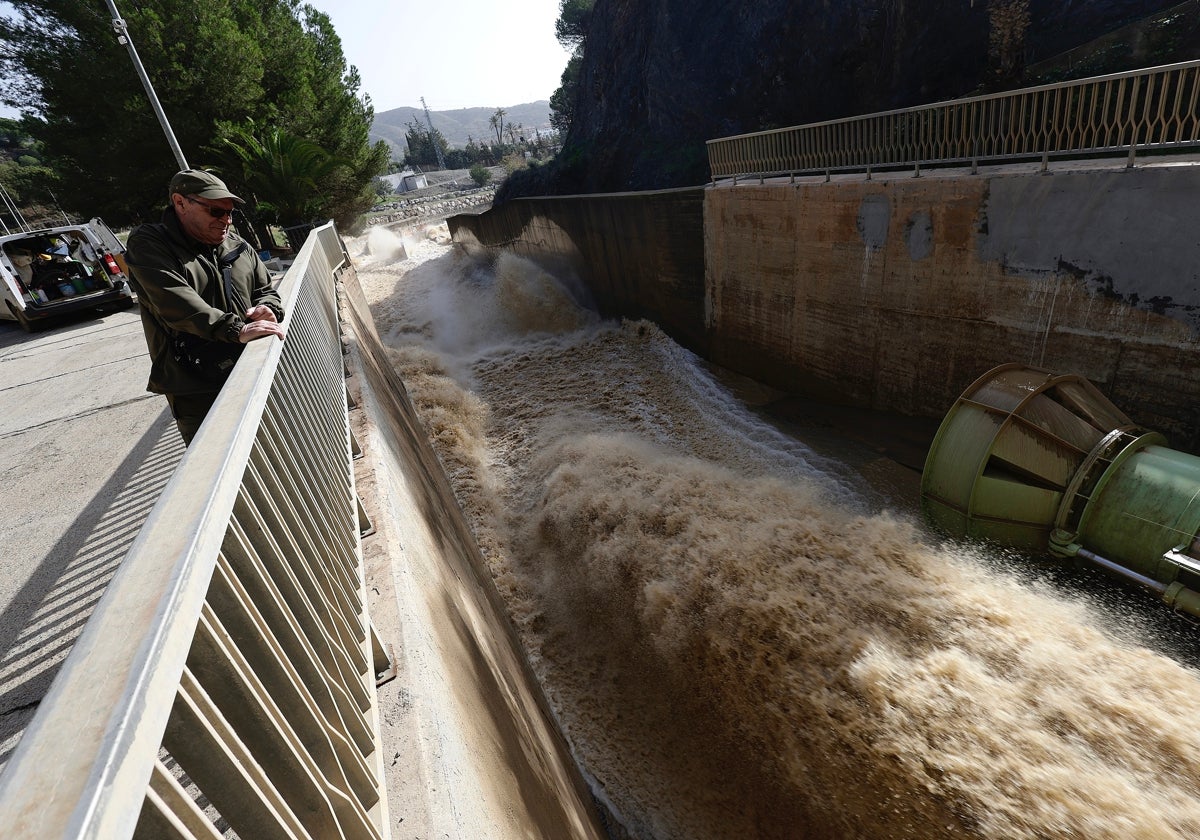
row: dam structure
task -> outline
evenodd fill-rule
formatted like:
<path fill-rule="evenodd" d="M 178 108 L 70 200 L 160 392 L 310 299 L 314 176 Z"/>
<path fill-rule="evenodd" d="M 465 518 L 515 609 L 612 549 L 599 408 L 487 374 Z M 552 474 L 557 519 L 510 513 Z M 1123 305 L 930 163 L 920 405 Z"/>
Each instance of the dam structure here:
<path fill-rule="evenodd" d="M 459 478 L 452 478 L 556 715 L 590 781 L 632 836 L 1117 837 L 1137 829 L 1186 837 L 1197 817 L 1167 803 L 1196 784 L 1183 779 L 1158 815 L 1143 810 L 1149 769 L 1124 814 L 1105 805 L 1132 766 L 1105 751 L 1103 730 L 1136 727 L 1143 708 L 1118 701 L 1126 649 L 1157 675 L 1143 683 L 1151 694 L 1195 681 L 1195 671 L 1163 657 L 1127 614 L 1099 606 L 1075 586 L 1050 597 L 1001 551 L 939 543 L 865 488 L 878 462 L 834 463 L 805 443 L 787 445 L 720 398 L 702 359 L 799 397 L 877 413 L 880 428 L 909 417 L 939 420 L 970 385 L 1001 364 L 1060 370 L 1086 378 L 1141 425 L 1158 430 L 1178 449 L 1195 451 L 1199 439 L 1200 245 L 1189 221 L 1199 179 L 1198 62 L 709 143 L 713 183 L 689 190 L 517 199 L 479 215 L 450 218 L 452 238 L 480 263 L 446 270 L 444 296 L 424 273 L 398 298 L 409 302 L 393 326 L 408 383 L 435 420 L 435 447 Z M 427 377 L 438 371 L 476 397 L 469 446 L 443 414 L 452 404 Z M 478 434 L 496 464 L 468 467 Z M 433 359 L 402 338 L 418 333 L 432 337 Z M 1106 708 L 1095 718 L 1066 709 L 1076 704 Z M 621 320 L 593 323 L 579 311 Z"/>
<path fill-rule="evenodd" d="M 756 406 L 784 399 L 933 425 L 985 371 L 1009 362 L 1088 378 L 1119 409 L 1186 451 L 1199 444 L 1200 242 L 1188 226 L 1200 175 L 1200 62 L 711 142 L 712 183 L 678 191 L 521 199 L 448 222 L 455 246 L 341 237 L 330 223 L 313 231 L 281 286 L 294 319 L 287 341 L 253 344 L 173 476 L 0 776 L 0 821 L 19 837 L 672 838 L 899 838 L 1192 837 L 1200 833 L 1200 751 L 1186 736 L 1200 721 L 1200 671 L 1155 635 L 1158 624 L 989 547 L 936 537 L 914 517 L 919 465 L 806 428 L 770 422 Z"/>
<path fill-rule="evenodd" d="M 1017 362 L 1085 375 L 1138 422 L 1163 432 L 1182 449 L 1200 449 L 1200 379 L 1194 376 L 1200 332 L 1200 247 L 1191 218 L 1200 181 L 1195 62 L 1128 74 L 709 142 L 714 182 L 707 187 L 663 192 L 518 199 L 484 214 L 450 219 L 454 239 L 476 255 L 507 248 L 579 277 L 604 314 L 648 318 L 704 358 L 786 390 L 865 408 L 938 419 L 975 378 L 998 364 Z M 1133 117 L 1112 116 L 1118 86 Z M 1138 136 L 1153 138 L 1136 158 Z M 1127 91 L 1141 83 L 1141 99 Z"/>

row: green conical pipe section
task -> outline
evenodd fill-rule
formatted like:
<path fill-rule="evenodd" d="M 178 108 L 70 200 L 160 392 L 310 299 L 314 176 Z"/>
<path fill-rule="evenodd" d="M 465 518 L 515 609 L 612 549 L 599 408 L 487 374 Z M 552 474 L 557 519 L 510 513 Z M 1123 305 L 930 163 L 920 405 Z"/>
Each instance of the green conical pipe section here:
<path fill-rule="evenodd" d="M 971 384 L 947 414 L 930 449 L 922 478 L 922 507 L 931 523 L 953 536 L 988 539 L 1016 548 L 1064 557 L 1081 557 L 1110 569 L 1125 570 L 1125 577 L 1153 589 L 1177 609 L 1200 616 L 1200 475 L 1200 458 L 1168 448 L 1162 435 L 1138 428 L 1084 378 L 1013 364 L 999 366 Z"/>

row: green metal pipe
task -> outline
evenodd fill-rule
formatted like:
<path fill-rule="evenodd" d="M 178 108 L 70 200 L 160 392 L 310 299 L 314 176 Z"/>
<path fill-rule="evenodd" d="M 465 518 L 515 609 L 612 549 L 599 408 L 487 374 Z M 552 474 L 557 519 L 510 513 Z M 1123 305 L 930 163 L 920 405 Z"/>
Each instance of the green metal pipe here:
<path fill-rule="evenodd" d="M 1110 558 L 1139 573 L 1168 584 L 1176 580 L 1179 565 L 1166 555 L 1173 549 L 1187 550 L 1200 530 L 1200 458 L 1162 446 L 1148 445 L 1139 448 L 1114 462 L 1099 479 L 1089 496 L 1064 498 L 1063 509 L 1076 505 L 1077 526 L 1073 533 L 1060 527 L 1051 537 L 1050 550 L 1056 554 L 1056 546 L 1068 541 L 1077 543 L 1098 554 Z"/>
<path fill-rule="evenodd" d="M 1200 457 L 1168 448 L 1164 436 L 1137 427 L 1083 377 L 1057 374 L 1017 364 L 999 366 L 972 383 L 947 414 L 930 449 L 922 478 L 922 506 L 931 524 L 953 535 L 987 539 L 1022 549 L 1089 561 L 1155 592 L 1177 611 L 1200 617 Z"/>

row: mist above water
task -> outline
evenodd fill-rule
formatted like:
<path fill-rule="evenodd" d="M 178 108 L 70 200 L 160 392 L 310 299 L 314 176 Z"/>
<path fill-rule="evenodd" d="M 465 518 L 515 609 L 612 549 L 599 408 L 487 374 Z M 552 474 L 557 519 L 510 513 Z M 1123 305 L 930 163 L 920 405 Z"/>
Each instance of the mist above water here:
<path fill-rule="evenodd" d="M 487 268 L 443 250 L 435 259 L 398 266 L 369 263 L 359 270 L 364 286 L 375 290 L 377 324 L 445 465 L 560 723 L 594 791 L 639 838 L 908 837 L 1066 838 L 1190 837 L 1200 834 L 1200 751 L 1191 735 L 1200 719 L 1200 681 L 1193 671 L 1101 629 L 1088 609 L 1008 576 L 959 549 L 934 547 L 903 517 L 878 510 L 856 473 L 758 420 L 724 391 L 695 359 L 647 322 L 604 323 L 578 304 L 579 293 L 512 255 Z"/>
<path fill-rule="evenodd" d="M 365 247 L 367 253 L 374 257 L 377 262 L 388 264 L 394 263 L 406 258 L 407 254 L 402 237 L 393 231 L 383 227 L 373 227 L 367 232 Z"/>

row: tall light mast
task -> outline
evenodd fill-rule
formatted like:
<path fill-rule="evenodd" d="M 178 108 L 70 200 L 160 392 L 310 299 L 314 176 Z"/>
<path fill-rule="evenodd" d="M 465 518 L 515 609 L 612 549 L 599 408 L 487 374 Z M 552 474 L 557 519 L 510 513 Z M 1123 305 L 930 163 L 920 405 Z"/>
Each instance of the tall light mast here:
<path fill-rule="evenodd" d="M 422 103 L 430 133 L 430 141 L 434 148 L 439 167 L 444 170 L 446 168 L 441 148 L 435 137 L 430 113 L 423 96 L 420 99 Z"/>
<path fill-rule="evenodd" d="M 189 169 L 186 160 L 139 57 L 133 43 L 128 34 L 126 22 L 121 18 L 113 0 L 105 0 L 113 18 L 112 26 L 119 43 L 125 45 L 145 89 L 151 104 L 181 170 Z"/>

